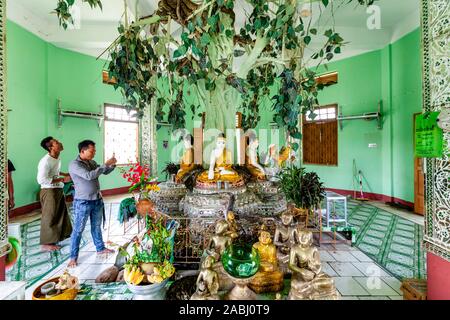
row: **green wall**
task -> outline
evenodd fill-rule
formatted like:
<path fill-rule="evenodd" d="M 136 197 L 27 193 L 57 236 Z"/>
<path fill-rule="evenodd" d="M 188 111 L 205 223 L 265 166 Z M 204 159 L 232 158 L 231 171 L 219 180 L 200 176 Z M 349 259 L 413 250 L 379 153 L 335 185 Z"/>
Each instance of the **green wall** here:
<path fill-rule="evenodd" d="M 353 190 L 353 160 L 355 160 L 357 169 L 363 172 L 365 178 L 363 182 L 367 191 L 380 193 L 383 183 L 379 178 L 382 171 L 382 131 L 377 129 L 376 121 L 354 120 L 343 122 L 343 130 L 338 129 L 338 166 L 322 166 L 310 165 L 306 166 L 309 170 L 316 171 L 328 187 L 349 190 Z M 381 71 L 380 64 L 381 60 L 380 51 L 376 51 L 328 64 L 329 71 L 338 71 L 338 84 L 325 88 L 319 95 L 319 101 L 321 105 L 325 105 L 337 103 L 344 115 L 356 115 L 378 110 L 378 104 L 381 99 Z M 368 148 L 369 143 L 377 143 L 377 148 Z"/>
<path fill-rule="evenodd" d="M 360 114 L 377 110 L 379 100 L 383 101 L 384 122 L 382 130 L 378 130 L 375 123 L 362 120 L 346 121 L 342 130 L 338 132 L 338 167 L 316 166 L 307 166 L 311 170 L 317 171 L 328 187 L 351 190 L 353 186 L 353 158 L 364 176 L 364 191 L 394 196 L 407 201 L 413 201 L 413 156 L 412 135 L 413 113 L 421 111 L 421 87 L 420 32 L 416 30 L 386 48 L 329 64 L 328 71 L 339 71 L 339 83 L 324 90 L 319 97 L 321 105 L 337 103 L 342 107 L 344 115 Z M 8 152 L 17 169 L 14 174 L 16 206 L 21 206 L 34 202 L 39 188 L 36 179 L 37 162 L 46 153 L 39 145 L 40 140 L 47 135 L 52 135 L 61 140 L 66 147 L 62 155 L 62 170 L 66 172 L 69 162 L 77 156 L 76 144 L 80 141 L 88 138 L 97 142 L 97 161 L 101 162 L 103 158 L 103 132 L 94 120 L 64 118 L 61 129 L 57 127 L 57 99 L 61 98 L 63 109 L 98 112 L 104 103 L 122 104 L 122 96 L 111 87 L 102 83 L 101 74 L 104 62 L 88 56 L 59 48 L 45 42 L 9 20 L 7 24 L 8 40 L 8 94 L 9 122 Z M 161 172 L 165 165 L 177 151 L 171 151 L 180 142 L 171 138 L 171 127 L 163 127 L 157 131 L 159 164 L 158 175 L 163 179 Z M 125 185 L 124 180 L 116 173 L 101 178 L 102 189 L 109 189 Z M 265 102 L 260 107 L 263 112 L 257 129 L 267 129 L 272 121 L 272 112 Z M 261 145 L 272 143 L 271 131 L 259 132 Z M 191 110 L 187 110 L 186 127 L 191 132 L 197 117 L 192 118 Z M 368 148 L 368 143 L 377 143 L 377 148 Z M 285 141 L 282 131 L 279 138 L 281 144 Z M 168 149 L 163 148 L 163 141 L 168 141 Z M 186 101 L 193 98 L 185 96 Z"/>
<path fill-rule="evenodd" d="M 67 172 L 69 162 L 77 157 L 77 143 L 84 139 L 93 139 L 97 144 L 96 162 L 103 162 L 103 132 L 94 120 L 63 118 L 62 128 L 57 128 L 57 98 L 61 99 L 63 109 L 82 111 L 100 112 L 104 102 L 120 104 L 122 100 L 121 95 L 110 86 L 102 84 L 101 73 L 104 62 L 88 56 L 58 48 L 45 42 L 9 20 L 7 26 L 8 108 L 14 110 L 8 113 L 8 155 L 18 170 L 12 174 L 15 188 L 16 207 L 35 202 L 39 187 L 36 181 L 37 164 L 45 152 L 39 145 L 42 138 L 50 135 L 60 140 L 64 145 L 65 149 L 61 155 L 62 163 L 62 171 Z M 108 189 L 126 185 L 117 171 L 100 178 L 102 189 Z"/>
<path fill-rule="evenodd" d="M 16 207 L 28 204 L 36 201 L 36 195 L 39 189 L 36 179 L 37 164 L 44 152 L 39 146 L 40 141 L 47 133 L 47 113 L 45 109 L 47 102 L 47 44 L 35 36 L 19 27 L 15 23 L 7 22 L 7 105 L 12 111 L 8 112 L 8 156 L 15 165 L 16 170 L 13 174 Z"/>
<path fill-rule="evenodd" d="M 422 89 L 420 47 L 420 30 L 417 29 L 383 49 L 328 64 L 328 71 L 339 71 L 339 83 L 327 88 L 319 94 L 320 105 L 336 103 L 342 107 L 343 115 L 357 115 L 378 110 L 378 102 L 382 100 L 383 116 L 383 129 L 378 131 L 376 121 L 354 120 L 343 122 L 343 130 L 338 131 L 338 167 L 318 166 L 305 166 L 309 169 L 316 171 L 324 181 L 327 187 L 348 190 L 353 190 L 353 160 L 355 160 L 357 169 L 363 172 L 363 190 L 397 198 L 410 202 L 414 201 L 413 119 L 414 113 L 422 111 Z M 377 148 L 369 148 L 369 144 L 377 143 Z"/>

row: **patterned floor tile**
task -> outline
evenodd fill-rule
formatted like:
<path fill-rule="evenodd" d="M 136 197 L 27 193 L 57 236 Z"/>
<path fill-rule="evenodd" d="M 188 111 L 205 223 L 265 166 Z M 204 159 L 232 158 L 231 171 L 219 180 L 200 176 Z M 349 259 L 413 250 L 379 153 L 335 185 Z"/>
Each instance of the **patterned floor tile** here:
<path fill-rule="evenodd" d="M 320 259 L 323 263 L 324 262 L 336 261 L 336 259 L 328 252 L 324 250 L 319 250 Z"/>
<path fill-rule="evenodd" d="M 372 259 L 362 252 L 360 251 L 354 251 L 350 253 L 357 258 L 360 262 L 373 262 L 373 259 Z"/>
<path fill-rule="evenodd" d="M 400 295 L 403 295 L 403 293 L 400 289 L 401 285 L 401 282 L 397 279 L 394 277 L 382 277 L 382 280 L 386 283 L 395 291 Z"/>
<path fill-rule="evenodd" d="M 391 287 L 382 280 L 382 278 L 376 277 L 355 277 L 354 279 L 368 292 L 372 295 L 377 296 L 392 296 L 397 294 Z"/>
<path fill-rule="evenodd" d="M 339 262 L 358 262 L 358 259 L 352 255 L 349 251 L 329 251 L 330 254 Z"/>
<path fill-rule="evenodd" d="M 371 277 L 390 277 L 391 275 L 386 272 L 381 268 L 379 266 L 372 262 L 353 262 L 352 264 L 360 271 L 366 276 Z"/>
<path fill-rule="evenodd" d="M 389 296 L 390 300 L 404 300 L 402 295 L 398 295 L 396 296 Z"/>
<path fill-rule="evenodd" d="M 333 277 L 338 276 L 338 275 L 334 269 L 328 264 L 330 263 L 322 263 L 322 271 L 331 277 Z"/>
<path fill-rule="evenodd" d="M 336 286 L 336 287 L 341 295 L 344 296 L 355 296 L 370 295 L 368 291 L 365 290 L 363 286 L 362 286 L 355 280 L 351 277 L 336 277 L 334 278 Z"/>
<path fill-rule="evenodd" d="M 355 276 L 364 276 L 364 274 L 359 270 L 350 262 L 330 262 L 329 265 L 335 270 L 338 275 L 342 277 Z"/>

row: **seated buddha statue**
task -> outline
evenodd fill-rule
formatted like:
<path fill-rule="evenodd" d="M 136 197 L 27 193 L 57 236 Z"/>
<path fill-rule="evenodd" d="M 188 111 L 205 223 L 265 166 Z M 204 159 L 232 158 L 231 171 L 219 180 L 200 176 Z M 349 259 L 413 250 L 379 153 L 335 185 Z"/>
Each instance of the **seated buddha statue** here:
<path fill-rule="evenodd" d="M 252 175 L 254 179 L 259 180 L 266 180 L 266 177 L 264 169 L 260 164 L 259 162 L 257 149 L 259 145 L 259 140 L 255 137 L 249 141 L 249 144 L 246 150 L 245 161 L 245 165 L 248 169 Z"/>
<path fill-rule="evenodd" d="M 284 168 L 286 164 L 286 162 L 291 161 L 292 156 L 291 153 L 291 147 L 289 146 L 283 146 L 280 151 L 279 153 L 278 160 L 278 167 L 280 168 Z"/>
<path fill-rule="evenodd" d="M 221 257 L 227 247 L 231 245 L 233 240 L 229 234 L 229 223 L 225 220 L 219 220 L 215 226 L 215 234 L 211 238 L 207 247 L 204 253 L 204 257 L 206 255 L 202 260 L 202 262 L 208 258 L 208 256 L 212 256 L 216 261 L 213 267 L 214 271 L 218 272 L 220 290 L 228 290 L 233 287 L 233 283 L 222 266 Z"/>
<path fill-rule="evenodd" d="M 194 161 L 193 136 L 189 134 L 185 136 L 183 140 L 185 149 L 184 153 L 180 160 L 180 168 L 176 176 L 176 182 L 178 183 L 182 183 L 184 178 L 186 174 L 193 170 L 195 166 Z"/>
<path fill-rule="evenodd" d="M 281 224 L 277 225 L 275 231 L 274 240 L 274 244 L 277 248 L 277 257 L 280 264 L 283 272 L 290 272 L 287 268 L 288 263 L 289 259 L 289 255 L 291 247 L 296 243 L 296 237 L 297 229 L 294 222 L 294 218 L 293 214 L 289 211 L 284 211 L 281 216 Z"/>
<path fill-rule="evenodd" d="M 215 148 L 212 150 L 210 158 L 210 165 L 209 169 L 202 172 L 196 180 L 201 184 L 205 184 L 207 185 L 219 181 L 228 182 L 234 185 L 239 184 L 237 185 L 243 184 L 243 179 L 237 172 L 232 169 L 232 155 L 230 151 L 225 148 L 226 144 L 226 139 L 222 133 L 217 139 Z"/>
<path fill-rule="evenodd" d="M 239 237 L 238 228 L 234 212 L 230 211 L 228 211 L 226 218 L 226 220 L 228 224 L 228 230 L 225 234 L 230 236 L 232 240 L 234 240 Z"/>
<path fill-rule="evenodd" d="M 251 289 L 257 293 L 277 292 L 283 289 L 283 274 L 278 267 L 276 246 L 272 243 L 271 234 L 267 231 L 261 231 L 259 238 L 259 241 L 252 246 L 258 251 L 260 258 L 260 266 L 256 276 L 252 280 L 249 286 Z"/>
<path fill-rule="evenodd" d="M 215 226 L 215 234 L 211 238 L 207 247 L 206 252 L 208 256 L 214 256 L 215 260 L 219 262 L 222 255 L 225 250 L 232 242 L 232 238 L 229 234 L 229 223 L 225 220 L 219 220 Z"/>
<path fill-rule="evenodd" d="M 196 292 L 191 296 L 191 300 L 219 300 L 218 292 L 219 288 L 219 279 L 218 274 L 213 268 L 215 261 L 213 256 L 206 257 L 201 266 L 201 269 L 196 282 Z"/>
<path fill-rule="evenodd" d="M 312 246 L 313 240 L 313 235 L 311 231 L 303 230 L 300 230 L 296 233 L 297 243 L 291 248 L 289 262 L 289 267 L 292 271 L 291 286 L 288 298 L 290 300 L 320 300 L 324 299 L 329 300 L 334 300 L 338 299 L 338 294 L 335 287 L 334 280 L 328 275 L 322 272 L 322 268 L 318 249 Z"/>

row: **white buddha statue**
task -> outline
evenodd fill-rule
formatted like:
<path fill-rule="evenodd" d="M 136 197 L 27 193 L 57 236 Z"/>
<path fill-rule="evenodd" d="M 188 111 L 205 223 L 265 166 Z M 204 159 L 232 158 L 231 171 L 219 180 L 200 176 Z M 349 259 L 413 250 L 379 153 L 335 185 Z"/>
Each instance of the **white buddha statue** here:
<path fill-rule="evenodd" d="M 258 157 L 258 153 L 257 151 L 259 144 L 259 140 L 255 137 L 252 138 L 254 139 L 250 139 L 249 144 L 246 150 L 246 156 L 245 160 L 246 166 L 249 170 L 252 175 L 252 176 L 258 180 L 265 180 L 266 178 L 264 168 L 260 165 Z"/>
<path fill-rule="evenodd" d="M 208 183 L 220 181 L 228 182 L 232 183 L 241 182 L 242 179 L 237 172 L 232 169 L 232 155 L 230 151 L 226 149 L 226 138 L 222 135 L 217 138 L 215 148 L 212 150 L 210 158 L 210 165 L 209 169 L 201 173 L 197 179 L 198 182 L 203 183 Z"/>

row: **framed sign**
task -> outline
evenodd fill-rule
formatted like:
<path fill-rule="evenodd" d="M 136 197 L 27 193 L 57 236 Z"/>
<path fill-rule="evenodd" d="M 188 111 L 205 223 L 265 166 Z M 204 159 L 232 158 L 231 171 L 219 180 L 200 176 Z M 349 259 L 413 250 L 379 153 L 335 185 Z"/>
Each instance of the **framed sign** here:
<path fill-rule="evenodd" d="M 415 156 L 421 158 L 441 158 L 443 155 L 443 130 L 439 127 L 437 123 L 437 119 L 439 115 L 439 112 L 426 112 L 416 117 L 415 136 Z"/>

